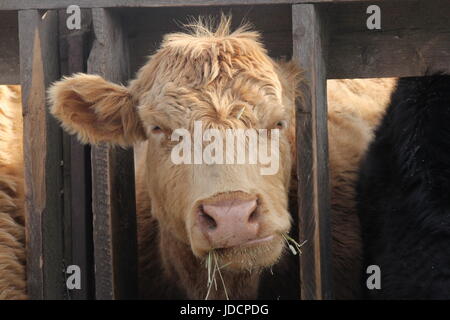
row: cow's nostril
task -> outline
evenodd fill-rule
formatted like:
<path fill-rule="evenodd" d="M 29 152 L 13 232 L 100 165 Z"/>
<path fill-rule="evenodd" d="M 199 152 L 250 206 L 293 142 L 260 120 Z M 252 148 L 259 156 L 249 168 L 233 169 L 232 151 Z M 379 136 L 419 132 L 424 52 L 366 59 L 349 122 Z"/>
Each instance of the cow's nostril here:
<path fill-rule="evenodd" d="M 202 221 L 202 222 L 209 230 L 213 230 L 217 228 L 217 222 L 209 215 L 203 210 L 203 207 L 200 207 L 200 217 Z"/>
<path fill-rule="evenodd" d="M 255 222 L 258 218 L 258 211 L 256 207 L 250 215 L 248 219 L 248 222 Z"/>

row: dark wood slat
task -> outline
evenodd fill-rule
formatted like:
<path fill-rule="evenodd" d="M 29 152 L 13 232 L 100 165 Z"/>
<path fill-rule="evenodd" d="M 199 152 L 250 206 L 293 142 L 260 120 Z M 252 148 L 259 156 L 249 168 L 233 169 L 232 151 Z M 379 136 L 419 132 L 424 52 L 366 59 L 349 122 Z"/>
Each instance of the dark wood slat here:
<path fill-rule="evenodd" d="M 0 84 L 20 84 L 19 56 L 18 26 L 18 16 L 17 12 L 2 11 L 0 14 Z"/>
<path fill-rule="evenodd" d="M 250 22 L 262 35 L 263 42 L 268 51 L 269 55 L 277 58 L 284 57 L 288 59 L 292 56 L 292 42 L 291 9 L 291 5 L 269 5 L 265 6 L 255 6 L 203 7 L 169 8 L 125 9 L 120 11 L 124 18 L 124 23 L 128 26 L 128 30 L 130 45 L 133 49 L 130 53 L 130 59 L 132 74 L 138 70 L 147 60 L 148 55 L 154 53 L 159 47 L 164 35 L 171 32 L 180 32 L 180 24 L 188 22 L 189 17 L 208 16 L 220 17 L 221 12 L 231 13 L 233 18 L 232 24 L 232 28 L 236 28 L 244 21 Z"/>
<path fill-rule="evenodd" d="M 327 50 L 330 54 L 330 63 L 327 72 L 327 78 L 354 78 L 422 75 L 425 69 L 449 71 L 450 61 L 450 54 L 448 46 L 450 39 L 450 22 L 448 18 L 450 14 L 450 2 L 446 0 L 399 0 L 370 2 L 364 1 L 321 1 L 317 2 L 327 10 L 326 20 L 331 22 L 330 46 Z M 130 40 L 135 49 L 132 53 L 132 71 L 141 66 L 144 56 L 151 52 L 155 44 L 151 39 L 160 39 L 164 33 L 174 30 L 173 19 L 182 20 L 189 12 L 193 14 L 216 11 L 227 1 L 196 1 L 189 4 L 190 8 L 178 7 L 186 5 L 186 1 L 123 1 L 124 12 L 137 10 L 129 15 L 137 15 L 137 21 L 132 21 L 131 28 L 134 28 L 134 22 L 140 25 L 140 20 L 149 25 L 155 25 L 150 29 L 139 28 L 139 34 Z M 272 56 L 286 55 L 289 51 L 291 34 L 277 28 L 278 23 L 272 22 L 272 27 L 265 28 L 266 22 L 272 20 L 271 14 L 269 19 L 252 19 L 263 33 L 264 39 Z M 382 11 L 382 31 L 366 30 L 366 9 L 368 4 L 378 4 Z M 234 12 L 237 17 L 242 12 L 260 11 L 265 18 L 269 15 L 263 13 L 265 7 L 272 7 L 271 5 L 263 6 L 241 6 L 252 2 L 230 3 L 236 6 Z M 135 9 L 139 6 L 156 8 L 157 12 L 152 16 L 152 21 L 138 18 L 144 15 L 141 9 Z M 69 4 L 59 1 L 50 5 L 64 8 Z M 108 1 L 103 6 L 118 7 L 118 2 Z M 96 2 L 87 2 L 78 4 L 89 6 L 97 6 Z M 283 1 L 276 4 L 298 3 L 298 1 Z M 164 4 L 172 6 L 168 8 L 162 8 Z M 43 0 L 41 8 L 48 3 Z M 273 27 L 275 32 L 268 32 Z M 276 3 L 268 1 L 263 4 Z M 26 0 L 22 6 L 28 5 Z M 31 4 L 37 6 L 37 1 Z M 253 4 L 260 3 L 256 0 Z M 279 25 L 284 25 L 283 20 Z"/>
<path fill-rule="evenodd" d="M 325 11 L 330 14 L 327 18 L 333 27 L 330 31 L 334 33 L 354 33 L 364 31 L 371 33 L 376 33 L 388 31 L 395 31 L 401 29 L 406 29 L 410 31 L 414 29 L 432 30 L 448 26 L 449 4 L 449 0 L 431 0 L 427 1 L 417 0 L 403 1 L 375 1 L 371 4 L 379 5 L 381 12 L 381 31 L 367 29 L 366 22 L 369 16 L 366 12 L 368 4 L 363 2 L 339 3 L 332 3 L 324 4 Z"/>
<path fill-rule="evenodd" d="M 326 27 L 322 21 L 316 6 L 309 5 L 294 5 L 292 9 L 293 33 L 293 55 L 295 60 L 306 69 L 305 75 L 308 85 L 303 85 L 301 89 L 304 96 L 304 101 L 297 101 L 297 164 L 298 176 L 299 230 L 300 241 L 308 240 L 302 248 L 303 253 L 300 258 L 301 299 L 329 299 L 333 298 L 331 278 L 331 243 L 330 220 L 330 193 L 328 169 L 327 103 L 326 87 L 325 44 L 326 40 L 325 31 Z"/>
<path fill-rule="evenodd" d="M 416 76 L 423 75 L 426 70 L 438 70 L 450 72 L 450 2 L 446 0 L 435 0 L 431 1 L 412 1 L 405 3 L 399 3 L 394 1 L 379 3 L 381 11 L 381 30 L 367 30 L 366 25 L 367 16 L 366 11 L 367 5 L 362 3 L 340 4 L 326 5 L 328 14 L 326 20 L 330 22 L 330 30 L 329 61 L 327 73 L 327 78 L 357 78 L 380 77 Z"/>
<path fill-rule="evenodd" d="M 58 21 L 57 12 L 53 11 L 42 12 L 35 10 L 19 11 L 20 66 L 21 72 L 22 97 L 24 120 L 24 141 L 25 185 L 26 198 L 25 209 L 27 225 L 27 260 L 28 294 L 31 299 L 60 299 L 65 297 L 64 264 L 64 230 L 63 223 L 64 217 L 62 197 L 63 184 L 62 179 L 62 139 L 61 130 L 55 119 L 49 114 L 46 102 L 46 89 L 51 82 L 59 79 L 58 34 Z"/>
<path fill-rule="evenodd" d="M 67 264 L 80 266 L 81 272 L 81 289 L 77 289 L 68 291 L 70 299 L 79 300 L 93 299 L 95 295 L 95 288 L 93 252 L 91 172 L 90 157 L 90 147 L 79 143 L 75 136 L 63 133 L 64 169 L 65 241 L 65 253 Z M 91 9 L 82 9 L 82 26 L 80 30 L 69 30 L 66 26 L 67 13 L 63 10 L 59 10 L 59 28 L 61 75 L 68 75 L 79 72 L 86 72 L 86 63 L 89 46 L 90 19 Z"/>
<path fill-rule="evenodd" d="M 350 78 L 415 76 L 423 74 L 425 69 L 450 71 L 450 49 L 448 45 L 450 41 L 450 2 L 446 0 L 375 1 L 381 7 L 382 31 L 368 30 L 366 26 L 367 15 L 366 11 L 368 4 L 364 2 L 336 2 L 319 3 L 325 15 L 325 19 L 330 25 L 330 40 L 327 50 L 330 59 L 326 78 Z M 239 21 L 242 16 L 247 17 L 263 35 L 263 38 L 271 56 L 278 57 L 283 55 L 289 58 L 292 51 L 290 26 L 285 28 L 291 18 L 282 18 L 289 15 L 289 5 L 268 5 L 264 6 L 252 6 L 165 8 L 141 9 L 129 8 L 122 11 L 130 26 L 130 40 L 133 47 L 131 65 L 133 72 L 144 63 L 147 55 L 156 49 L 164 34 L 179 30 L 179 26 L 173 21 L 184 21 L 185 17 L 211 14 L 218 15 L 221 9 L 225 12 L 232 11 L 235 21 Z"/>
<path fill-rule="evenodd" d="M 134 184 L 134 163 L 132 150 L 124 150 L 120 148 L 111 148 L 103 144 L 92 148 L 93 217 L 94 225 L 94 242 L 96 293 L 96 299 L 114 299 L 135 298 L 137 294 L 137 254 L 135 193 Z M 125 82 L 129 77 L 128 46 L 120 16 L 111 11 L 103 9 L 93 9 L 92 14 L 95 37 L 94 45 L 88 60 L 88 72 L 99 74 L 111 81 L 118 82 Z"/>
<path fill-rule="evenodd" d="M 369 36 L 365 33 L 337 35 L 333 38 L 334 44 L 330 51 L 330 69 L 328 73 L 328 78 L 333 79 L 387 77 L 403 77 L 424 75 L 428 71 L 443 71 L 450 72 L 450 26 L 447 32 L 431 34 L 423 31 L 399 32 L 392 32 L 376 33 Z"/>
<path fill-rule="evenodd" d="M 232 5 L 254 5 L 277 4 L 318 3 L 331 3 L 358 2 L 371 3 L 371 0 L 57 0 L 59 1 L 51 0 L 3 0 L 0 4 L 0 10 L 40 9 L 60 9 L 68 7 L 70 5 L 78 5 L 83 8 L 103 8 L 126 7 L 174 7 L 197 6 L 209 6 Z M 403 2 L 409 0 L 394 0 L 397 2 Z M 395 1 L 393 0 L 381 0 L 384 1 Z"/>

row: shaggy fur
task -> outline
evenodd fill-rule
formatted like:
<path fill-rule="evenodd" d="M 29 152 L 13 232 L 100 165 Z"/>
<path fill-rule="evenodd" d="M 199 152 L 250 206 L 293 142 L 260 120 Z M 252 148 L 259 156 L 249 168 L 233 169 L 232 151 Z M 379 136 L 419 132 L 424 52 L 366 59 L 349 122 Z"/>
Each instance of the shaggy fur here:
<path fill-rule="evenodd" d="M 26 299 L 25 246 L 24 215 L 23 210 L 24 195 L 23 190 L 22 124 L 22 120 L 20 96 L 20 88 L 16 86 L 0 86 L 0 299 Z"/>
<path fill-rule="evenodd" d="M 65 85 L 72 89 L 58 92 L 58 99 L 65 102 L 65 108 L 53 108 L 53 115 L 60 119 L 70 119 L 70 125 L 63 121 L 62 124 L 65 130 L 72 134 L 77 134 L 78 139 L 84 143 L 95 143 L 106 140 L 119 145 L 124 146 L 130 145 L 134 142 L 145 137 L 145 135 L 135 112 L 133 112 L 136 102 L 126 88 L 108 82 L 98 76 L 78 74 L 71 78 L 65 78 Z M 86 110 L 86 104 L 91 106 L 94 110 Z M 84 81 L 78 81 L 81 76 Z"/>
<path fill-rule="evenodd" d="M 371 298 L 392 299 L 450 299 L 450 129 L 450 75 L 437 75 L 419 78 L 400 78 L 383 122 L 376 132 L 376 136 L 361 167 L 358 190 L 358 208 L 362 225 L 364 245 L 364 272 L 368 265 L 378 265 L 381 270 L 381 290 L 366 290 L 366 296 Z M 363 272 L 363 284 L 368 275 Z"/>
<path fill-rule="evenodd" d="M 360 231 L 360 225 L 356 210 L 356 193 L 355 189 L 360 161 L 366 150 L 368 144 L 371 140 L 373 130 L 378 124 L 384 112 L 396 80 L 391 78 L 381 79 L 327 80 L 328 106 L 329 165 L 331 189 L 331 214 L 333 270 L 335 289 L 335 296 L 339 299 L 351 299 L 361 296 L 359 276 L 362 259 Z"/>
<path fill-rule="evenodd" d="M 230 33 L 230 19 L 223 19 L 215 31 L 200 21 L 191 27 L 191 32 L 166 35 L 160 48 L 141 69 L 128 87 L 111 84 L 97 76 L 79 74 L 56 83 L 50 90 L 51 111 L 69 132 L 77 133 L 82 141 L 90 143 L 107 142 L 124 145 L 140 143 L 137 153 L 137 189 L 140 290 L 142 298 L 205 298 L 207 274 L 204 264 L 205 251 L 197 245 L 200 241 L 193 232 L 191 210 L 203 201 L 228 194 L 239 197 L 234 191 L 257 195 L 260 201 L 261 235 L 290 231 L 294 220 L 289 212 L 296 216 L 295 196 L 288 200 L 288 195 L 295 195 L 295 185 L 295 154 L 295 95 L 302 72 L 292 63 L 277 62 L 269 58 L 259 39 L 259 34 L 244 27 Z M 330 161 L 332 191 L 333 257 L 336 294 L 337 298 L 353 298 L 358 296 L 361 249 L 358 219 L 355 210 L 354 187 L 359 162 L 371 137 L 371 130 L 383 109 L 383 104 L 370 97 L 378 111 L 364 117 L 352 102 L 359 90 L 353 88 L 347 95 L 349 100 L 329 105 Z M 261 176 L 255 166 L 204 165 L 194 166 L 175 166 L 170 159 L 171 144 L 169 137 L 174 128 L 185 128 L 191 131 L 195 120 L 202 120 L 206 128 L 280 128 L 280 171 L 273 176 Z M 229 295 L 233 299 L 262 297 L 269 298 L 298 298 L 298 281 L 285 280 L 297 269 L 294 256 L 289 262 L 284 252 L 282 238 L 278 237 L 272 244 L 244 250 L 239 248 L 218 253 L 221 263 L 232 262 L 223 272 Z M 260 282 L 261 276 L 267 280 L 267 270 L 272 264 L 278 287 L 267 288 L 268 281 Z M 389 85 L 382 81 L 369 83 L 368 88 L 374 86 L 382 92 L 389 90 Z M 218 290 L 212 290 L 210 298 L 225 298 L 220 282 Z M 286 126 L 279 127 L 280 121 L 286 121 Z"/>
<path fill-rule="evenodd" d="M 355 114 L 355 116 L 364 120 L 369 124 L 371 129 L 376 127 L 384 114 L 386 107 L 389 103 L 392 90 L 397 82 L 397 78 L 375 78 L 371 79 L 359 79 L 327 80 L 327 93 L 329 105 L 329 109 L 337 112 L 344 113 Z"/>

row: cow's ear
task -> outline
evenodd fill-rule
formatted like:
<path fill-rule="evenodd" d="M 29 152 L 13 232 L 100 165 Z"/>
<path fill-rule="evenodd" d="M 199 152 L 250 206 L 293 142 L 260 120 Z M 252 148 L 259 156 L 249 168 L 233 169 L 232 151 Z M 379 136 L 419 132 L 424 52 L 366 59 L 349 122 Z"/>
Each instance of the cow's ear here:
<path fill-rule="evenodd" d="M 63 128 L 71 134 L 77 134 L 79 140 L 84 143 L 95 144 L 101 142 L 107 142 L 124 146 L 128 146 L 138 141 L 145 139 L 145 134 L 136 109 L 136 102 L 126 87 L 111 83 L 96 75 L 78 74 L 54 83 L 49 89 L 50 111 L 62 124 Z"/>

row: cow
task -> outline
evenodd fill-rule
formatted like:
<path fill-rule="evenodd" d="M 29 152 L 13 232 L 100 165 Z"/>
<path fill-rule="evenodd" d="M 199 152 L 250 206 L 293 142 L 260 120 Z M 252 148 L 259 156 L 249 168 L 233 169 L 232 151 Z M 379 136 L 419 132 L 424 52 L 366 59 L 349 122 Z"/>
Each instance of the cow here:
<path fill-rule="evenodd" d="M 0 89 L 0 300 L 7 299 L 26 299 L 25 245 L 24 213 L 23 166 L 22 137 L 22 115 L 20 86 L 2 85 Z"/>
<path fill-rule="evenodd" d="M 291 229 L 296 213 L 289 204 L 296 194 L 295 150 L 295 101 L 299 94 L 297 89 L 303 73 L 294 63 L 272 60 L 262 45 L 259 34 L 244 26 L 230 31 L 231 18 L 222 17 L 215 29 L 201 19 L 190 27 L 191 31 L 166 35 L 159 49 L 138 72 L 128 86 L 114 84 L 97 75 L 77 74 L 54 83 L 49 91 L 51 111 L 66 131 L 77 136 L 81 142 L 91 144 L 106 143 L 123 147 L 138 145 L 136 184 L 137 194 L 140 296 L 144 298 L 239 299 L 253 299 L 258 297 L 296 298 L 299 281 L 290 281 L 293 263 L 287 254 L 285 237 Z M 372 136 L 372 131 L 384 109 L 382 101 L 387 100 L 391 80 L 372 80 L 380 94 L 364 105 L 361 109 L 342 98 L 337 104 L 330 103 L 328 121 L 332 201 L 333 270 L 336 298 L 357 298 L 360 293 L 361 244 L 359 223 L 355 206 L 355 186 L 359 162 Z M 259 164 L 174 164 L 171 154 L 176 144 L 172 137 L 179 128 L 192 134 L 198 121 L 206 128 L 211 128 L 223 133 L 228 129 L 277 129 L 279 133 L 279 170 L 273 175 L 261 175 Z M 270 272 L 285 280 L 278 288 L 264 288 Z M 211 268 L 221 271 L 222 281 L 215 281 L 213 288 L 208 286 Z M 350 89 L 346 94 L 357 96 L 359 91 Z M 212 259 L 219 267 L 205 267 Z"/>
<path fill-rule="evenodd" d="M 372 275 L 364 291 L 364 297 L 374 299 L 450 299 L 450 164 L 450 75 L 436 74 L 423 77 L 400 78 L 394 91 L 386 113 L 362 162 L 357 187 L 358 212 L 361 219 L 364 259 L 363 280 Z M 376 266 L 369 269 L 369 275 L 365 271 L 371 266 Z"/>
<path fill-rule="evenodd" d="M 96 75 L 77 74 L 55 83 L 49 90 L 50 110 L 68 132 L 77 135 L 81 142 L 93 144 L 104 142 L 117 147 L 135 146 L 139 263 L 140 298 L 193 298 L 197 299 L 242 298 L 298 298 L 298 257 L 290 254 L 284 238 L 290 230 L 295 238 L 297 207 L 297 176 L 296 172 L 295 99 L 302 100 L 297 90 L 303 74 L 294 62 L 275 61 L 267 55 L 258 33 L 243 26 L 231 33 L 230 18 L 222 18 L 216 29 L 201 21 L 191 27 L 191 31 L 166 35 L 160 49 L 148 60 L 128 86 L 113 84 Z M 359 162 L 385 109 L 395 79 L 367 79 L 363 80 L 328 80 L 328 121 L 332 224 L 333 273 L 335 296 L 342 299 L 360 297 L 361 242 L 359 224 L 355 209 L 355 186 Z M 24 208 L 20 88 L 2 86 L 1 90 L 0 139 L 0 299 L 26 299 Z M 260 165 L 244 164 L 174 164 L 170 156 L 174 142 L 169 139 L 178 128 L 191 132 L 197 121 L 222 132 L 227 129 L 278 129 L 280 146 L 279 170 L 274 175 L 260 175 Z M 217 277 L 215 282 L 208 281 L 208 260 L 211 269 L 211 256 L 218 263 L 223 283 Z"/>

